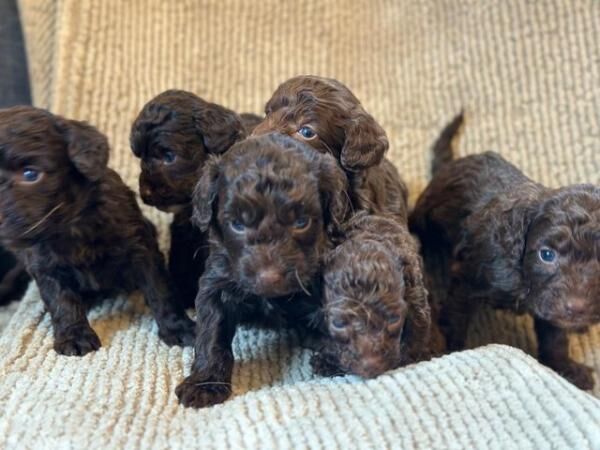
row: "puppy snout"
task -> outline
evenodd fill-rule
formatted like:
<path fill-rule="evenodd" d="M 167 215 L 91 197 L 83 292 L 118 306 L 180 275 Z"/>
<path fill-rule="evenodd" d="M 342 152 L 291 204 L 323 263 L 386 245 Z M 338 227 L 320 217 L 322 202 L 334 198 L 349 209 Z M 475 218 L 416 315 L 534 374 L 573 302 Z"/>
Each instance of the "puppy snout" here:
<path fill-rule="evenodd" d="M 267 288 L 279 284 L 282 280 L 283 276 L 280 272 L 273 268 L 268 268 L 263 270 L 257 274 L 257 283 L 262 287 Z"/>
<path fill-rule="evenodd" d="M 567 312 L 573 316 L 583 314 L 586 312 L 588 303 L 585 298 L 581 297 L 572 297 L 567 299 L 565 306 Z"/>

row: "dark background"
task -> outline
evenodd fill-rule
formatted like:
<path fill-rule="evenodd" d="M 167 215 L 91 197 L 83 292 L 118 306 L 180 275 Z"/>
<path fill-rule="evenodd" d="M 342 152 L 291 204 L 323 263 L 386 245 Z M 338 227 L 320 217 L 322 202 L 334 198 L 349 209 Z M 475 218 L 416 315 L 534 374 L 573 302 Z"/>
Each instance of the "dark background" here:
<path fill-rule="evenodd" d="M 25 51 L 22 33 L 16 0 L 0 0 L 0 108 L 18 104 L 30 104 L 31 100 Z"/>

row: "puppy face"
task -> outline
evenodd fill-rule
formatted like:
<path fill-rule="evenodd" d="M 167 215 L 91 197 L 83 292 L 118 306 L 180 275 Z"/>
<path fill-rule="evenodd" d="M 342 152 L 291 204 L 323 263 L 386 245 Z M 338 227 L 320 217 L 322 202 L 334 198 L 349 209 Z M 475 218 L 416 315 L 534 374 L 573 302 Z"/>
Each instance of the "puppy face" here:
<path fill-rule="evenodd" d="M 90 186 L 100 180 L 106 169 L 108 158 L 108 142 L 102 134 L 87 124 L 61 118 L 43 110 L 31 107 L 15 107 L 0 111 L 0 238 L 13 248 L 25 246 L 42 236 L 46 237 L 60 230 L 80 212 L 87 200 Z"/>
<path fill-rule="evenodd" d="M 135 155 L 141 159 L 140 192 L 143 201 L 162 210 L 174 212 L 190 203 L 193 190 L 199 175 L 209 155 L 223 153 L 235 142 L 245 135 L 240 117 L 236 113 L 221 106 L 207 102 L 191 93 L 183 91 L 171 90 L 162 93 L 146 104 L 133 124 L 130 139 L 131 147 Z"/>
<path fill-rule="evenodd" d="M 395 269 L 396 263 L 381 243 L 369 240 L 349 240 L 337 247 L 331 254 L 326 265 L 324 289 L 325 321 L 330 337 L 339 344 L 337 348 L 339 360 L 343 368 L 366 378 L 374 377 L 401 364 L 401 337 L 409 307 L 404 299 L 406 290 L 401 271 Z"/>
<path fill-rule="evenodd" d="M 358 100 L 346 86 L 336 80 L 312 76 L 299 76 L 290 79 L 279 86 L 265 107 L 266 119 L 254 129 L 253 134 L 257 135 L 272 131 L 276 131 L 308 144 L 321 153 L 329 153 L 338 159 L 343 167 L 348 170 L 361 170 L 379 164 L 389 146 L 385 131 L 364 109 Z"/>
<path fill-rule="evenodd" d="M 529 228 L 523 262 L 523 271 L 526 282 L 530 283 L 529 301 L 535 314 L 562 328 L 571 329 L 578 329 L 600 321 L 600 188 L 587 185 L 564 188 L 553 192 L 550 198 L 544 201 Z"/>
<path fill-rule="evenodd" d="M 306 289 L 320 268 L 321 258 L 329 247 L 329 236 L 346 215 L 346 177 L 331 157 L 319 155 L 304 145 L 284 136 L 271 134 L 255 138 L 250 138 L 235 145 L 219 160 L 211 160 L 196 189 L 194 200 L 194 220 L 201 229 L 205 229 L 211 224 L 211 239 L 216 240 L 217 250 L 225 253 L 230 265 L 231 276 L 237 286 L 245 292 L 265 297 L 279 297 Z"/>

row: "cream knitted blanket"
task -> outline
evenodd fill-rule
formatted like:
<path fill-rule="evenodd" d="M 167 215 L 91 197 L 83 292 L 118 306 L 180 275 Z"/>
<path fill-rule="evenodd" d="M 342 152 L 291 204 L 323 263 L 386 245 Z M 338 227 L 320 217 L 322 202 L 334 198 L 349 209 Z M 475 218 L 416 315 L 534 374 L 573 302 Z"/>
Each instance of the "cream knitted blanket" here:
<path fill-rule="evenodd" d="M 146 100 L 168 87 L 183 88 L 240 111 L 259 112 L 278 83 L 295 74 L 312 73 L 335 77 L 348 84 L 388 132 L 391 143 L 390 155 L 411 187 L 413 201 L 428 180 L 429 147 L 444 123 L 463 106 L 468 120 L 459 150 L 465 154 L 494 148 L 538 180 L 551 186 L 583 181 L 600 183 L 600 1 L 569 2 L 471 1 L 310 0 L 303 2 L 275 0 L 252 2 L 229 0 L 20 0 L 36 104 L 61 114 L 90 121 L 108 135 L 112 144 L 111 163 L 135 189 L 138 169 L 127 145 L 130 123 Z M 189 410 L 178 406 L 173 390 L 191 366 L 192 349 L 169 348 L 158 340 L 156 328 L 139 298 L 110 300 L 90 313 L 92 325 L 102 339 L 103 349 L 77 360 L 53 353 L 49 317 L 44 313 L 37 289 L 32 285 L 0 340 L 0 448 L 104 448 L 462 448 L 600 448 L 600 401 L 577 389 L 517 349 L 492 345 L 400 369 L 367 382 L 354 377 L 323 379 L 311 375 L 308 352 L 299 348 L 293 335 L 243 329 L 235 337 L 234 399 L 207 410 Z M 487 312 L 471 327 L 471 346 L 497 341 L 536 353 L 530 320 Z M 572 336 L 572 356 L 600 369 L 600 326 L 582 336 Z M 146 208 L 145 212 L 160 226 L 164 247 L 169 216 Z"/>

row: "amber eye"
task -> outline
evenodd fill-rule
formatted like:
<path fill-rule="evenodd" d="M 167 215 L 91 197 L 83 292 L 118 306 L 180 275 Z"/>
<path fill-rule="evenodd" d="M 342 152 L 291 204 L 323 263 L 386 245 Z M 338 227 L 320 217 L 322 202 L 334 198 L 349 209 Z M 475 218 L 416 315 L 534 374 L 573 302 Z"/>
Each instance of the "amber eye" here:
<path fill-rule="evenodd" d="M 316 137 L 316 132 L 309 126 L 304 126 L 300 127 L 297 132 L 301 137 L 307 140 L 310 140 Z"/>
<path fill-rule="evenodd" d="M 174 152 L 170 151 L 165 151 L 162 157 L 162 159 L 163 163 L 167 165 L 173 164 L 174 163 L 176 159 L 176 155 Z"/>

